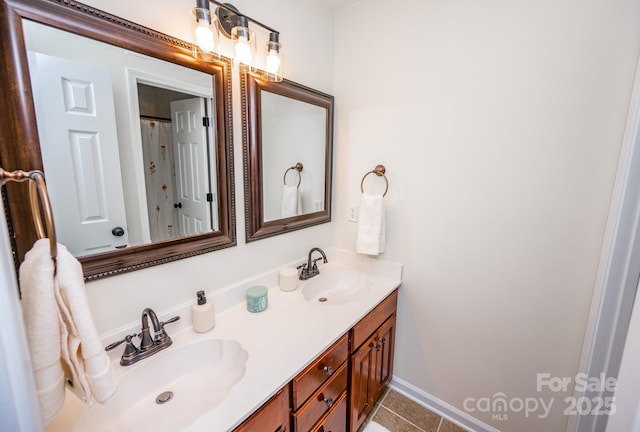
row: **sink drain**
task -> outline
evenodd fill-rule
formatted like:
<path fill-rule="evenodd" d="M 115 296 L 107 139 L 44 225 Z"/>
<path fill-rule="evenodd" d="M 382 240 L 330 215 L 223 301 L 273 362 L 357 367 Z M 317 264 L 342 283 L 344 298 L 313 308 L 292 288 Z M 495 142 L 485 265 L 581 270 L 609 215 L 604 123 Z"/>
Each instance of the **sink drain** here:
<path fill-rule="evenodd" d="M 325 297 L 321 297 L 317 299 L 319 300 L 317 301 L 322 302 L 326 302 L 328 299 Z"/>
<path fill-rule="evenodd" d="M 169 402 L 173 397 L 173 392 L 169 391 L 166 391 L 157 396 L 155 400 L 157 404 L 163 404 Z"/>

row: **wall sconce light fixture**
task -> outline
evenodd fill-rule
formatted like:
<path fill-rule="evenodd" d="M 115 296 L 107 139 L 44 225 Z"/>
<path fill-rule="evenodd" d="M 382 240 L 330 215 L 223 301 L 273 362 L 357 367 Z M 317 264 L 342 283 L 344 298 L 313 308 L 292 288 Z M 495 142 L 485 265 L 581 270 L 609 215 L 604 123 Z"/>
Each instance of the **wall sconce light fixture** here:
<path fill-rule="evenodd" d="M 195 43 L 193 47 L 193 56 L 204 60 L 210 60 L 221 56 L 219 37 L 220 33 L 234 43 L 234 66 L 242 64 L 246 65 L 250 73 L 266 81 L 283 81 L 283 54 L 282 45 L 279 41 L 279 32 L 246 15 L 240 13 L 238 9 L 229 3 L 220 3 L 214 0 L 196 0 L 196 6 L 192 11 L 196 19 L 195 30 Z M 269 38 L 262 53 L 256 55 L 256 34 L 249 26 L 249 22 L 261 27 L 269 32 Z M 210 11 L 209 2 L 217 5 L 214 14 Z"/>

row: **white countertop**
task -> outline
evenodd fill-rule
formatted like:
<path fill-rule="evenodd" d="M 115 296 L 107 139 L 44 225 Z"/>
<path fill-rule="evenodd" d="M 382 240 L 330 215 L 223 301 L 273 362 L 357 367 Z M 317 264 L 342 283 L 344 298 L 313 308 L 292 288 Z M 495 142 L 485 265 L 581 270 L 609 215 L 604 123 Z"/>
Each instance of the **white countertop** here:
<path fill-rule="evenodd" d="M 176 314 L 181 315 L 181 320 L 166 327 L 174 344 L 165 351 L 193 341 L 212 338 L 238 341 L 248 353 L 245 374 L 233 387 L 222 401 L 184 430 L 189 432 L 230 430 L 237 426 L 301 371 L 320 354 L 329 347 L 395 289 L 401 285 L 402 265 L 361 256 L 349 252 L 331 249 L 327 254 L 331 262 L 369 272 L 371 282 L 370 290 L 359 299 L 340 305 L 306 301 L 301 294 L 302 280 L 297 290 L 290 292 L 280 291 L 278 284 L 278 269 L 241 282 L 210 298 L 216 307 L 216 326 L 209 332 L 200 335 L 192 330 L 190 316 L 190 303 L 163 314 L 158 318 L 165 320 Z M 247 312 L 244 291 L 255 284 L 268 286 L 268 308 L 260 313 Z M 117 353 L 111 355 L 117 375 L 127 371 L 118 363 L 121 350 L 117 348 Z M 105 337 L 105 345 L 128 333 L 126 328 Z M 47 432 L 58 430 L 58 420 L 47 426 Z"/>

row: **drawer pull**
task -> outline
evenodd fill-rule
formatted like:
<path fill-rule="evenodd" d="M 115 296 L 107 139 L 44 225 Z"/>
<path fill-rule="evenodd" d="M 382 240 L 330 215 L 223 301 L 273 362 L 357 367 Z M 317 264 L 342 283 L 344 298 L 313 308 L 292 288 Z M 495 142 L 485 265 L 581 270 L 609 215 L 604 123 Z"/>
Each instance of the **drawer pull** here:
<path fill-rule="evenodd" d="M 323 369 L 324 372 L 327 377 L 329 377 L 335 372 L 333 368 L 330 366 L 325 366 Z"/>
<path fill-rule="evenodd" d="M 380 343 L 384 345 L 386 342 L 386 338 L 381 338 L 380 341 Z"/>
<path fill-rule="evenodd" d="M 332 398 L 324 398 L 323 400 L 328 408 L 329 408 L 333 405 L 333 401 L 334 402 Z"/>
<path fill-rule="evenodd" d="M 375 350 L 379 352 L 381 350 L 381 346 L 382 345 L 378 344 L 376 345 L 375 346 Z"/>

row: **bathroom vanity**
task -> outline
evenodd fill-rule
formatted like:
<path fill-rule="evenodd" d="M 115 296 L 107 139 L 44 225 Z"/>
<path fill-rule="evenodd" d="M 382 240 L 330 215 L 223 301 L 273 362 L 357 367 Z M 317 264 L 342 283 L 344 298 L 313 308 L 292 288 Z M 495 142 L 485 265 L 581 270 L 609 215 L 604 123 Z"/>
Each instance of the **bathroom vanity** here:
<path fill-rule="evenodd" d="M 397 288 L 392 293 L 320 355 L 272 398 L 253 414 L 235 430 L 240 432 L 261 431 L 284 431 L 289 430 L 297 432 L 316 431 L 356 431 L 374 407 L 375 402 L 391 379 L 393 367 L 393 356 L 395 333 L 395 318 L 397 307 Z"/>
<path fill-rule="evenodd" d="M 356 431 L 373 408 L 376 400 L 392 376 L 397 297 L 402 273 L 402 264 L 375 260 L 342 250 L 327 250 L 329 264 L 321 265 L 319 275 L 300 283 L 295 291 L 287 292 L 279 290 L 277 269 L 208 294 L 216 309 L 216 326 L 208 333 L 197 333 L 192 330 L 190 316 L 191 302 L 157 314 L 160 321 L 178 315 L 182 318 L 167 329 L 174 344 L 155 355 L 129 366 L 119 365 L 121 349 L 108 351 L 118 380 L 118 390 L 109 402 L 87 407 L 68 389 L 64 407 L 45 432 L 82 431 L 100 432 L 128 430 L 128 425 L 139 425 L 136 430 L 201 432 L 220 431 Z M 268 308 L 260 313 L 249 313 L 245 296 L 246 289 L 256 285 L 268 286 Z M 136 331 L 140 324 L 136 322 L 131 326 L 103 336 L 105 346 Z M 335 288 L 338 281 L 355 273 L 366 274 L 364 286 L 360 278 L 355 278 L 348 288 Z M 158 397 L 168 393 L 173 395 L 170 400 L 158 402 Z M 325 282 L 327 289 L 319 289 Z"/>

